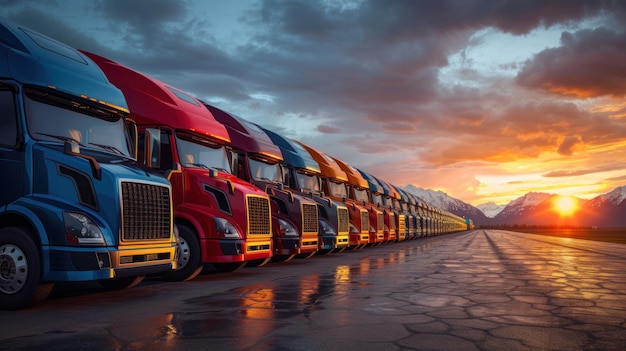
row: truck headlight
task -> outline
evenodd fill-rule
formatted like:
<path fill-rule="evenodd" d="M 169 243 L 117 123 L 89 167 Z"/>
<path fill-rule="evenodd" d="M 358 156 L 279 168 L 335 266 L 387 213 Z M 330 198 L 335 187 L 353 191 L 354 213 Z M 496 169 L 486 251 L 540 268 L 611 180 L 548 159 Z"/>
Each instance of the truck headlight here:
<path fill-rule="evenodd" d="M 327 222 L 324 220 L 319 219 L 319 230 L 322 235 L 330 235 L 334 236 L 337 235 L 335 231 L 331 225 Z"/>
<path fill-rule="evenodd" d="M 281 219 L 277 219 L 279 226 L 279 231 L 281 235 L 288 236 L 298 236 L 298 233 L 296 229 L 290 224 L 286 221 Z"/>
<path fill-rule="evenodd" d="M 69 212 L 64 212 L 63 216 L 67 242 L 73 244 L 104 244 L 104 237 L 99 227 L 87 216 L 81 213 Z"/>
<path fill-rule="evenodd" d="M 219 217 L 213 217 L 216 225 L 216 229 L 219 235 L 223 236 L 225 238 L 234 239 L 238 239 L 242 238 L 240 233 L 232 223 L 226 219 Z"/>
<path fill-rule="evenodd" d="M 349 228 L 349 232 L 352 234 L 359 234 L 360 232 L 356 226 L 350 223 Z"/>

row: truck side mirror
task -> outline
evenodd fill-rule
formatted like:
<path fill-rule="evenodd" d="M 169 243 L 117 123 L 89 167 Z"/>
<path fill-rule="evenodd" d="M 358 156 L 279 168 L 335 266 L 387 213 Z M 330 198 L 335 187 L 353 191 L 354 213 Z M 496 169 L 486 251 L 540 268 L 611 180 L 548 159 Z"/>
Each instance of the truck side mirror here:
<path fill-rule="evenodd" d="M 160 168 L 161 145 L 160 142 L 160 129 L 148 128 L 145 131 L 145 144 L 144 163 L 148 166 L 154 168 Z"/>

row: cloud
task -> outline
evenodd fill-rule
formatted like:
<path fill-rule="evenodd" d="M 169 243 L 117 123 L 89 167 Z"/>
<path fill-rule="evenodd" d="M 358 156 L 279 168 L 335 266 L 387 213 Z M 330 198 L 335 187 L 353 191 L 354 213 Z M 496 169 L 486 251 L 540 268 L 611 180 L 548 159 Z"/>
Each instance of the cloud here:
<path fill-rule="evenodd" d="M 557 150 L 558 153 L 565 156 L 570 156 L 574 153 L 576 146 L 582 142 L 580 136 L 566 136 L 562 141 Z"/>
<path fill-rule="evenodd" d="M 562 170 L 552 171 L 541 176 L 545 177 L 551 177 L 555 178 L 562 177 L 570 177 L 603 172 L 626 169 L 626 163 L 617 163 L 608 165 L 598 166 L 594 168 L 583 169 L 569 170 Z M 615 180 L 614 178 L 611 180 Z"/>
<path fill-rule="evenodd" d="M 626 95 L 626 42 L 626 31 L 619 32 L 604 27 L 591 30 L 581 30 L 574 33 L 565 32 L 561 35 L 561 47 L 547 49 L 539 53 L 531 60 L 527 62 L 517 76 L 517 82 L 521 85 L 529 88 L 540 89 L 567 96 L 573 96 L 583 98 L 606 96 L 622 97 Z"/>

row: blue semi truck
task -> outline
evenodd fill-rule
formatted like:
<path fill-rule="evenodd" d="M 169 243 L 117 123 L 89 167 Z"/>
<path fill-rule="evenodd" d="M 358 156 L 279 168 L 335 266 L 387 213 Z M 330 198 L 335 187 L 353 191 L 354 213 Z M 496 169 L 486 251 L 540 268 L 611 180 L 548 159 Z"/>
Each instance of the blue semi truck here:
<path fill-rule="evenodd" d="M 74 49 L 36 32 L 0 19 L 0 309 L 18 309 L 45 299 L 56 282 L 97 281 L 107 288 L 117 289 L 136 285 L 145 275 L 172 270 L 176 265 L 177 248 L 172 216 L 171 189 L 166 179 L 138 166 L 136 162 L 136 130 L 126 118 L 128 111 L 124 95 L 108 82 L 101 70 L 87 57 Z"/>

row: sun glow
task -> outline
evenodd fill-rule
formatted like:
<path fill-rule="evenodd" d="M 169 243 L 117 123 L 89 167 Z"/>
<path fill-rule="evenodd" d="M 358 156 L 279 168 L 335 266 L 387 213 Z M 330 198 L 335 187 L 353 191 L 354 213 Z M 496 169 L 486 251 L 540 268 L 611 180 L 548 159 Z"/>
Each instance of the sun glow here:
<path fill-rule="evenodd" d="M 573 214 L 578 209 L 578 205 L 577 201 L 574 197 L 568 196 L 559 196 L 554 199 L 553 204 L 554 209 L 562 216 L 568 216 Z"/>

